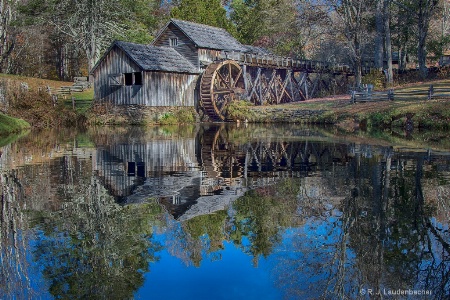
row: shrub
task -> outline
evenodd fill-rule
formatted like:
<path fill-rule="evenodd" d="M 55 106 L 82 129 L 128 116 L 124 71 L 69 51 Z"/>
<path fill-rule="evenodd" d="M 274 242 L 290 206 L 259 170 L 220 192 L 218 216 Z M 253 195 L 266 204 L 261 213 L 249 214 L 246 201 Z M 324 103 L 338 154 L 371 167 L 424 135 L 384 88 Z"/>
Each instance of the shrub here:
<path fill-rule="evenodd" d="M 241 120 L 243 121 L 247 119 L 247 120 L 251 120 L 253 119 L 253 115 L 250 108 L 253 104 L 247 101 L 243 100 L 237 100 L 239 101 L 234 101 L 229 104 L 227 108 L 227 118 L 235 120 Z"/>
<path fill-rule="evenodd" d="M 195 108 L 179 108 L 175 113 L 175 118 L 177 119 L 178 123 L 194 123 L 196 120 L 196 113 L 194 109 Z"/>
<path fill-rule="evenodd" d="M 369 115 L 368 120 L 368 127 L 370 127 L 385 128 L 390 127 L 392 120 L 392 118 L 388 112 L 376 112 Z"/>
<path fill-rule="evenodd" d="M 158 120 L 160 124 L 165 125 L 177 124 L 178 122 L 178 121 L 174 114 L 170 113 L 164 113 Z"/>
<path fill-rule="evenodd" d="M 370 73 L 363 76 L 362 79 L 362 83 L 365 84 L 373 84 L 375 89 L 383 89 L 384 87 L 385 81 L 385 77 L 383 73 L 379 71 L 371 71 Z"/>

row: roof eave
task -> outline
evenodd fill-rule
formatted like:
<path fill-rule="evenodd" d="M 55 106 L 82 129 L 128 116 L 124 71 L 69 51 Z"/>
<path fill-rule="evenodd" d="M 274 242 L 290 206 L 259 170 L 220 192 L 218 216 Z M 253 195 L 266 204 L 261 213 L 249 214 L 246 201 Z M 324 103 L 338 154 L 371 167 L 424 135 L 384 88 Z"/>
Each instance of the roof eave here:
<path fill-rule="evenodd" d="M 171 19 L 169 23 L 171 23 L 175 26 L 187 37 L 188 37 L 189 40 L 192 41 L 197 48 L 201 48 L 199 46 L 187 33 L 178 25 L 176 23 L 174 20 L 175 19 Z"/>
<path fill-rule="evenodd" d="M 124 48 L 120 46 L 119 41 L 115 40 L 110 47 L 106 50 L 102 56 L 95 65 L 92 69 L 89 74 L 93 75 L 95 71 L 106 56 L 114 47 L 115 46 L 116 46 L 127 55 L 127 57 L 131 59 L 141 70 L 145 70 L 144 69 L 141 64 L 136 61 Z"/>
<path fill-rule="evenodd" d="M 93 75 L 95 71 L 106 56 L 112 49 L 116 44 L 118 42 L 115 40 L 103 54 L 94 66 L 90 71 L 89 74 L 92 75 Z"/>
<path fill-rule="evenodd" d="M 183 33 L 189 40 L 193 42 L 196 47 L 199 48 L 199 46 L 184 30 L 179 26 L 178 26 L 174 20 L 175 19 L 170 19 L 170 21 L 166 23 L 166 24 L 163 28 L 163 29 L 158 32 L 151 44 L 152 45 L 153 45 L 154 47 L 155 43 L 163 33 L 169 26 L 171 23 Z"/>
<path fill-rule="evenodd" d="M 160 70 L 155 70 L 145 69 L 142 71 L 147 72 L 152 72 L 169 73 L 183 74 L 194 75 L 198 75 L 201 73 L 198 71 L 178 71 Z"/>
<path fill-rule="evenodd" d="M 143 66 L 132 57 L 132 55 L 131 55 L 123 48 L 116 42 L 115 43 L 119 49 L 121 49 L 128 57 L 129 58 L 142 70 L 144 70 Z"/>

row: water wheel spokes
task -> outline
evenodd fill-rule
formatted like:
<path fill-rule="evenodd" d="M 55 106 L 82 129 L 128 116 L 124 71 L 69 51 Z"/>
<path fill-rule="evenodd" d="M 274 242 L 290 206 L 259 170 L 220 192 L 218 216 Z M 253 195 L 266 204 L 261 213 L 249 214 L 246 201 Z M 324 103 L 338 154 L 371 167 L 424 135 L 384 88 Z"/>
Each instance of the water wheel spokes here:
<path fill-rule="evenodd" d="M 210 118 L 215 121 L 224 121 L 226 118 L 226 109 L 229 104 L 240 97 L 245 91 L 244 84 L 244 80 L 241 67 L 234 61 L 227 60 L 210 64 L 203 74 L 201 81 L 201 97 L 203 108 Z"/>

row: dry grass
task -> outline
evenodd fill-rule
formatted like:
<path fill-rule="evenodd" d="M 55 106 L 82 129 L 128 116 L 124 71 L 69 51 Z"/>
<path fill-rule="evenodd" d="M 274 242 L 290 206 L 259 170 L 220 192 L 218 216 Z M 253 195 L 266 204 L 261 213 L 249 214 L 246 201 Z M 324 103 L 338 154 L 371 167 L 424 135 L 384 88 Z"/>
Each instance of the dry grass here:
<path fill-rule="evenodd" d="M 29 89 L 33 90 L 37 90 L 39 88 L 44 88 L 48 86 L 53 89 L 55 89 L 59 88 L 63 86 L 69 86 L 73 84 L 73 82 L 58 81 L 36 78 L 22 76 L 16 75 L 4 74 L 0 74 L 0 79 L 8 79 L 13 81 L 22 82 L 26 82 L 28 85 Z"/>

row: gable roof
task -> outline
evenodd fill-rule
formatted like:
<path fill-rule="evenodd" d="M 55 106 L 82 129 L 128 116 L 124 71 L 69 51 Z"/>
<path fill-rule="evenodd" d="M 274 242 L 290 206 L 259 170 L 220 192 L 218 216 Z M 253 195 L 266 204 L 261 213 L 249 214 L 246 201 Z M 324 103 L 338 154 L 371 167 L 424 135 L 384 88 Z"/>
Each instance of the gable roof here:
<path fill-rule="evenodd" d="M 159 47 L 125 42 L 119 41 L 115 41 L 108 50 L 105 55 L 115 46 L 116 46 L 125 52 L 131 60 L 135 63 L 144 71 L 160 71 L 180 73 L 198 74 L 199 72 L 188 60 L 172 48 L 166 47 Z M 103 56 L 92 70 L 91 73 L 93 73 L 103 59 Z"/>
<path fill-rule="evenodd" d="M 188 38 L 192 40 L 195 45 L 200 48 L 205 48 L 210 49 L 221 50 L 238 51 L 245 52 L 246 48 L 229 33 L 225 29 L 187 21 L 175 19 L 171 19 L 166 25 L 158 34 L 155 39 L 155 42 L 159 37 L 168 27 L 171 23 L 175 26 L 185 34 Z"/>

